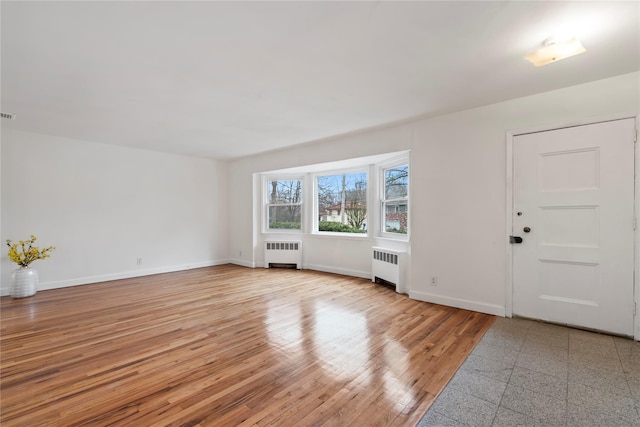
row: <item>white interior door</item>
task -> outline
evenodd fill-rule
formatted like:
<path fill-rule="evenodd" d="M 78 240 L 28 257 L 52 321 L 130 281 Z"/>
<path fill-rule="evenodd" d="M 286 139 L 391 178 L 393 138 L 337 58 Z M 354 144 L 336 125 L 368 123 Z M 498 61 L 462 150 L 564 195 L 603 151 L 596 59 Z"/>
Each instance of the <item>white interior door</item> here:
<path fill-rule="evenodd" d="M 513 235 L 522 238 L 522 243 L 513 243 L 513 314 L 533 318 L 632 336 L 634 315 L 633 295 L 634 265 L 634 153 L 635 119 L 626 119 L 516 136 L 513 142 Z"/>

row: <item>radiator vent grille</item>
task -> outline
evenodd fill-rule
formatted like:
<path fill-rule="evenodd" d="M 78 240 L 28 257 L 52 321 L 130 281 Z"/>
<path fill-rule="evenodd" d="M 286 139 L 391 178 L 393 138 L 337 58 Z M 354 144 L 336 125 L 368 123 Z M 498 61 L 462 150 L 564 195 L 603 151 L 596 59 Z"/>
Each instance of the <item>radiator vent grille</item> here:
<path fill-rule="evenodd" d="M 373 255 L 374 259 L 380 261 L 385 262 L 396 265 L 398 264 L 398 255 L 385 251 L 375 250 L 374 248 Z"/>
<path fill-rule="evenodd" d="M 299 242 L 267 242 L 266 245 L 266 249 L 269 250 L 275 250 L 298 251 L 299 249 Z"/>

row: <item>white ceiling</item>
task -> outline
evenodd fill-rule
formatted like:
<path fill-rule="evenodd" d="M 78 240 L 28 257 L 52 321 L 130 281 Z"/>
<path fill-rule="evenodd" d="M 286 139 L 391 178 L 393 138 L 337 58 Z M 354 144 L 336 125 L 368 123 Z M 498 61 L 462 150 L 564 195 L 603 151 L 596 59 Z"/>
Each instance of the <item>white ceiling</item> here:
<path fill-rule="evenodd" d="M 234 158 L 427 115 L 435 115 L 636 71 L 640 68 L 640 2 L 518 1 L 420 2 L 1 2 L 1 112 L 18 114 L 15 121 L 2 120 L 3 127 L 77 139 L 217 158 Z M 538 69 L 522 58 L 539 47 L 544 39 L 559 31 L 570 31 L 580 39 L 588 52 Z"/>

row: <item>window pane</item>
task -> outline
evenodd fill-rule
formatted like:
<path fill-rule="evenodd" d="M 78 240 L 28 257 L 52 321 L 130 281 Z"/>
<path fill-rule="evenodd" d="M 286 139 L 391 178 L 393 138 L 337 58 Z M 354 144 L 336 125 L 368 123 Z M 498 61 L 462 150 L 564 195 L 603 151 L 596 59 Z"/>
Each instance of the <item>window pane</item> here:
<path fill-rule="evenodd" d="M 267 203 L 272 204 L 297 204 L 302 202 L 302 184 L 301 180 L 269 180 L 267 184 Z"/>
<path fill-rule="evenodd" d="M 408 216 L 407 209 L 407 201 L 390 202 L 384 204 L 385 231 L 390 233 L 407 234 L 407 220 Z"/>
<path fill-rule="evenodd" d="M 301 205 L 271 205 L 269 208 L 269 220 L 268 229 L 301 229 Z"/>
<path fill-rule="evenodd" d="M 406 198 L 408 194 L 408 165 L 404 165 L 396 168 L 385 170 L 385 199 L 389 199 Z"/>
<path fill-rule="evenodd" d="M 318 231 L 331 232 L 366 233 L 367 225 L 367 172 L 358 172 L 338 175 L 318 176 L 317 181 Z"/>

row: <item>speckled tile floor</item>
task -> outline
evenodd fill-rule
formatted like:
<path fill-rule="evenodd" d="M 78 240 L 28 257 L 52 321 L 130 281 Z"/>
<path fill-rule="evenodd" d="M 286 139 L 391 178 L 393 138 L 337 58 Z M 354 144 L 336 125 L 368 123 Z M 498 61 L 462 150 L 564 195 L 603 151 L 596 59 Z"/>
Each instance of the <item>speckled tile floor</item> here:
<path fill-rule="evenodd" d="M 528 320 L 498 318 L 419 423 L 418 427 L 433 426 L 548 426 L 587 427 L 640 426 L 640 343 L 627 339 Z"/>

